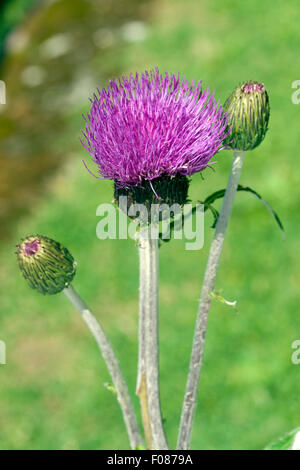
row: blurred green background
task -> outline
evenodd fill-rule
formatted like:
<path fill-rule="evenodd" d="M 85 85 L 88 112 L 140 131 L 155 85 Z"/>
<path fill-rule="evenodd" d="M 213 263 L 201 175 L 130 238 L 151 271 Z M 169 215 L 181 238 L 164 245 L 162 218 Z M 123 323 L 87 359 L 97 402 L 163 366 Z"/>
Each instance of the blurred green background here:
<path fill-rule="evenodd" d="M 44 297 L 29 289 L 19 273 L 13 247 L 23 235 L 39 233 L 55 238 L 68 247 L 79 263 L 74 285 L 100 320 L 117 351 L 137 409 L 139 404 L 134 395 L 137 357 L 138 271 L 137 251 L 133 241 L 101 240 L 96 239 L 96 209 L 99 204 L 112 201 L 112 183 L 95 180 L 84 168 L 81 160 L 89 158 L 78 141 L 83 122 L 81 115 L 89 109 L 88 99 L 97 86 L 105 86 L 110 77 L 155 67 L 202 80 L 222 102 L 239 82 L 250 79 L 264 82 L 272 102 L 268 136 L 259 148 L 247 154 L 241 182 L 254 188 L 278 211 L 287 233 L 285 242 L 266 209 L 252 196 L 242 193 L 237 195 L 215 288 L 228 300 L 237 300 L 238 312 L 216 301 L 212 303 L 192 444 L 194 449 L 259 449 L 300 423 L 299 388 L 300 367 L 291 363 L 291 343 L 300 337 L 299 306 L 300 255 L 299 244 L 299 147 L 300 105 L 291 104 L 292 82 L 300 78 L 299 0 L 272 0 L 244 2 L 232 0 L 82 0 L 34 1 L 13 0 L 2 3 L 0 29 L 3 54 L 0 77 L 7 85 L 7 105 L 0 105 L 0 338 L 7 343 L 7 365 L 0 365 L 0 449 L 126 449 L 128 444 L 119 408 L 114 396 L 104 385 L 110 379 L 96 345 L 80 318 L 63 295 Z M 171 447 L 175 445 L 200 290 L 211 237 L 211 217 L 207 212 L 204 249 L 196 252 L 184 250 L 184 242 L 175 240 L 160 249 L 160 355 L 162 408 Z M 214 172 L 208 170 L 192 179 L 190 195 L 193 200 L 202 199 L 213 191 L 225 187 L 231 162 L 231 151 L 221 151 Z"/>

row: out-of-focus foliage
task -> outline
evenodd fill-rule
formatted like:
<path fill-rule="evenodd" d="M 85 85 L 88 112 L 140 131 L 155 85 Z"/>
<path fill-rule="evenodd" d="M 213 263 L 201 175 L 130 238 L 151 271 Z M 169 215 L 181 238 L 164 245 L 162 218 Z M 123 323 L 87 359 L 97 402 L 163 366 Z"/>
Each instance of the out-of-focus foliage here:
<path fill-rule="evenodd" d="M 3 58 L 5 38 L 7 34 L 23 20 L 26 14 L 32 5 L 37 4 L 39 0 L 2 0 L 0 7 L 0 60 Z"/>

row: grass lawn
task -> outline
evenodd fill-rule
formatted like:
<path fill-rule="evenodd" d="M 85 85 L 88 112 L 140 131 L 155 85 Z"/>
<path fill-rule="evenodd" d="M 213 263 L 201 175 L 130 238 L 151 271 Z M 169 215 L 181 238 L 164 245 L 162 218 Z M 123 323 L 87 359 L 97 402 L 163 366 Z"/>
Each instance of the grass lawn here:
<path fill-rule="evenodd" d="M 299 304 L 300 255 L 299 244 L 299 147 L 300 105 L 291 104 L 292 82 L 300 78 L 299 30 L 299 2 L 295 0 L 237 2 L 233 0 L 164 0 L 148 3 L 147 36 L 144 41 L 127 43 L 106 58 L 105 68 L 125 73 L 159 66 L 161 71 L 179 72 L 191 79 L 201 79 L 223 101 L 239 82 L 249 79 L 263 81 L 269 93 L 271 105 L 269 132 L 262 146 L 247 154 L 240 184 L 252 186 L 278 211 L 286 230 L 285 242 L 267 210 L 251 195 L 241 193 L 237 195 L 219 270 L 216 287 L 226 299 L 237 300 L 238 312 L 216 301 L 212 303 L 192 444 L 194 449 L 261 449 L 278 436 L 300 425 L 299 392 L 300 367 L 291 363 L 291 343 L 300 337 Z M 87 103 L 64 113 L 69 124 L 60 142 L 66 161 L 44 187 L 43 196 L 28 209 L 28 214 L 13 221 L 13 234 L 0 246 L 0 337 L 7 345 L 7 365 L 0 366 L 0 449 L 126 449 L 128 444 L 116 397 L 103 385 L 110 380 L 96 344 L 80 318 L 63 295 L 44 297 L 29 289 L 18 271 L 13 247 L 20 237 L 33 233 L 45 234 L 62 242 L 79 262 L 74 284 L 101 322 L 117 351 L 137 409 L 139 404 L 134 396 L 137 355 L 138 269 L 137 250 L 132 240 L 97 240 L 96 235 L 96 209 L 99 204 L 113 200 L 112 183 L 95 180 L 83 167 L 81 160 L 89 158 L 77 142 L 82 124 L 81 113 L 89 109 Z M 200 289 L 212 235 L 211 216 L 207 212 L 204 249 L 195 252 L 184 250 L 184 241 L 172 241 L 160 249 L 160 354 L 162 407 L 170 446 L 175 446 Z M 223 151 L 218 154 L 214 172 L 206 170 L 203 182 L 199 174 L 191 180 L 190 199 L 198 200 L 225 186 L 231 162 L 231 152 Z M 102 65 L 93 57 L 95 67 Z"/>

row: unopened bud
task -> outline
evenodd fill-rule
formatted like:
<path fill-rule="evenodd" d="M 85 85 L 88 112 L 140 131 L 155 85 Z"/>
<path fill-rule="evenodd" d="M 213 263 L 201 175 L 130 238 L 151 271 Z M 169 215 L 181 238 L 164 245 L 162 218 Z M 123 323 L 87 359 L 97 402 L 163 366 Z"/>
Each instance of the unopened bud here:
<path fill-rule="evenodd" d="M 267 131 L 270 112 L 269 100 L 267 92 L 263 84 L 253 81 L 249 81 L 237 87 L 224 104 L 224 110 L 228 115 L 228 126 L 231 130 L 224 142 L 226 147 L 236 150 L 251 150 L 258 146 L 263 140 Z"/>
<path fill-rule="evenodd" d="M 76 263 L 73 257 L 68 250 L 59 243 L 47 237 L 39 235 L 34 235 L 22 240 L 17 246 L 17 252 L 18 263 L 22 274 L 32 288 L 37 289 L 40 293 L 47 294 L 55 294 L 60 292 L 70 284 L 75 274 L 76 268 Z"/>

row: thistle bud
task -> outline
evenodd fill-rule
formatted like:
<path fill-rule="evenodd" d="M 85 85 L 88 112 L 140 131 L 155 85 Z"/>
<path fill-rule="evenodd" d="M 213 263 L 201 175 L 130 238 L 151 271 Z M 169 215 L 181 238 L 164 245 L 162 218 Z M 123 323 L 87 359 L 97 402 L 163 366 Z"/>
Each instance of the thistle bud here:
<path fill-rule="evenodd" d="M 236 150 L 251 150 L 258 146 L 263 140 L 267 131 L 270 112 L 269 100 L 267 92 L 263 84 L 253 81 L 249 81 L 237 87 L 225 102 L 224 109 L 228 116 L 228 127 L 232 129 L 224 141 L 224 145 L 228 148 Z"/>
<path fill-rule="evenodd" d="M 41 293 L 46 294 L 55 294 L 60 292 L 69 285 L 75 275 L 76 267 L 76 263 L 73 257 L 68 250 L 59 243 L 47 237 L 39 235 L 29 236 L 25 239 L 22 239 L 21 243 L 17 245 L 17 253 L 18 263 L 22 274 L 29 283 L 30 287 L 36 289 Z"/>

